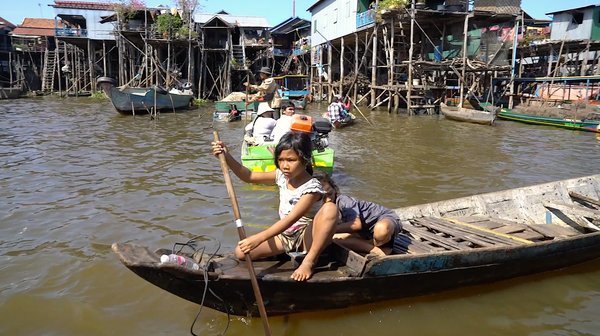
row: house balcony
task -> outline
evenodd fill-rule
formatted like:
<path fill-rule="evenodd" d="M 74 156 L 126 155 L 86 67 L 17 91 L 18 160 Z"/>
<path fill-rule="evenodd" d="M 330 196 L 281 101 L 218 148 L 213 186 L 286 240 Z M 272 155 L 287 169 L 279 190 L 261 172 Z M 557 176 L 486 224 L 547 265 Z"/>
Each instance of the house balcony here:
<path fill-rule="evenodd" d="M 361 28 L 369 25 L 374 23 L 375 21 L 376 15 L 376 11 L 375 9 L 371 9 L 364 12 L 358 13 L 356 16 L 356 28 Z"/>
<path fill-rule="evenodd" d="M 67 28 L 55 28 L 55 35 L 58 37 L 87 37 L 87 29 Z"/>

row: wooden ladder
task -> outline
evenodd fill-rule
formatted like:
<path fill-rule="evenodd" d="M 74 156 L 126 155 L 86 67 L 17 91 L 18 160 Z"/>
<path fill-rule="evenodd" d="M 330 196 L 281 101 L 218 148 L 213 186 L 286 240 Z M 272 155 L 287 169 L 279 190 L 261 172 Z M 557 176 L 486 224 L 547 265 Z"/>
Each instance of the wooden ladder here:
<path fill-rule="evenodd" d="M 293 59 L 294 55 L 292 54 L 293 55 L 289 55 L 287 59 L 286 59 L 284 64 L 282 68 L 282 72 L 285 73 L 289 70 L 291 63 Z"/>
<path fill-rule="evenodd" d="M 42 82 L 42 91 L 47 92 L 52 92 L 54 89 L 54 80 L 56 69 L 56 52 L 52 50 L 45 50 L 44 62 Z"/>

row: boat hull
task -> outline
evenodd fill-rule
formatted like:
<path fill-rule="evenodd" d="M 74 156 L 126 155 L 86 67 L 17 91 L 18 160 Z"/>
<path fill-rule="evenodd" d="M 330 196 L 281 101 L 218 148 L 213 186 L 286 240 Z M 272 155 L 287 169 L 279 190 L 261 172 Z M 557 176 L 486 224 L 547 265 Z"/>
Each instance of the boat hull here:
<path fill-rule="evenodd" d="M 169 92 L 158 88 L 117 88 L 113 79 L 104 77 L 100 77 L 97 81 L 102 90 L 111 101 L 114 107 L 119 113 L 127 115 L 146 114 L 154 110 L 177 110 L 191 107 L 193 102 L 193 95 L 191 92 L 182 94 Z"/>
<path fill-rule="evenodd" d="M 15 99 L 20 97 L 23 92 L 23 88 L 21 87 L 0 87 L 0 99 Z"/>
<path fill-rule="evenodd" d="M 559 118 L 543 117 L 525 114 L 515 113 L 507 109 L 501 109 L 498 117 L 501 119 L 514 121 L 532 124 L 559 127 L 573 130 L 577 130 L 591 132 L 600 133 L 600 120 L 580 120 Z"/>
<path fill-rule="evenodd" d="M 274 156 L 273 152 L 276 144 L 249 146 L 245 140 L 242 145 L 241 156 L 242 165 L 243 165 L 253 172 L 265 172 L 272 171 L 276 169 L 274 162 Z M 314 168 L 330 173 L 333 171 L 334 161 L 334 150 L 328 147 L 321 150 L 312 150 L 313 164 Z"/>
<path fill-rule="evenodd" d="M 496 117 L 495 113 L 490 112 L 486 111 L 482 111 L 460 107 L 454 107 L 441 104 L 440 106 L 442 114 L 448 119 L 457 121 L 474 123 L 478 124 L 487 125 L 492 125 L 494 122 Z"/>
<path fill-rule="evenodd" d="M 585 216 L 590 223 L 600 223 L 600 174 L 585 177 L 401 208 L 395 210 L 402 220 L 403 228 L 402 238 L 407 251 L 401 254 L 368 259 L 333 243 L 323 254 L 311 279 L 305 282 L 297 282 L 289 278 L 295 267 L 290 259 L 256 260 L 253 264 L 268 316 L 338 308 L 427 294 L 465 286 L 486 283 L 554 270 L 600 258 L 600 229 L 573 228 L 569 212 L 556 212 L 558 206 L 548 202 L 571 202 L 565 207 Z M 154 252 L 145 247 L 131 244 L 113 244 L 112 248 L 123 264 L 141 277 L 161 288 L 190 301 L 233 315 L 259 315 L 246 265 L 232 256 L 212 257 L 199 260 L 202 269 L 198 271 L 173 264 L 160 264 L 160 255 L 171 252 L 165 249 Z M 206 250 L 201 250 L 203 258 L 207 256 Z"/>

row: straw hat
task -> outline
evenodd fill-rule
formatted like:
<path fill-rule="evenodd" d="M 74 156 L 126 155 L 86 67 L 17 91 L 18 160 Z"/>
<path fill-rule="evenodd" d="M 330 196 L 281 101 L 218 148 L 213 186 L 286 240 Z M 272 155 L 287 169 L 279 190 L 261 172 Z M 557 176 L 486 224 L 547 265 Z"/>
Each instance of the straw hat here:
<path fill-rule="evenodd" d="M 271 75 L 271 71 L 269 67 L 262 67 L 259 71 L 259 73 L 264 73 L 268 75 Z"/>
<path fill-rule="evenodd" d="M 274 112 L 274 110 L 270 107 L 268 103 L 264 102 L 260 103 L 259 103 L 257 111 L 257 116 L 261 116 L 263 114 L 267 112 Z"/>

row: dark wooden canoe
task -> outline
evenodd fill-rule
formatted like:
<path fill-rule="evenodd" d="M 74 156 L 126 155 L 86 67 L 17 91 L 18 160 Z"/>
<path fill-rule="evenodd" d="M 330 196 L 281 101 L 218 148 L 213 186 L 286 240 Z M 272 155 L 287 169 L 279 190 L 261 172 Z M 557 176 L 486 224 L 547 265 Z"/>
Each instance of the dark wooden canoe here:
<path fill-rule="evenodd" d="M 159 87 L 141 88 L 133 88 L 129 87 L 123 88 L 116 87 L 116 80 L 106 77 L 101 77 L 96 80 L 99 86 L 110 100 L 117 111 L 122 114 L 132 115 L 139 114 L 146 114 L 153 110 L 175 110 L 185 108 L 192 106 L 193 100 L 193 92 L 190 90 L 172 90 L 168 91 Z"/>
<path fill-rule="evenodd" d="M 397 209 L 403 221 L 403 232 L 396 238 L 394 249 L 398 253 L 387 257 L 366 258 L 333 243 L 321 259 L 315 275 L 308 282 L 297 282 L 289 278 L 294 268 L 294 262 L 288 258 L 273 260 L 254 261 L 254 265 L 268 315 L 277 315 L 338 308 L 430 293 L 470 285 L 496 281 L 565 267 L 600 257 L 600 174 L 522 188 Z M 200 270 L 196 271 L 172 264 L 160 264 L 160 254 L 169 254 L 169 250 L 152 251 L 140 245 L 114 243 L 112 248 L 124 265 L 143 278 L 161 288 L 190 301 L 233 315 L 259 315 L 245 264 L 231 256 L 212 257 L 188 254 L 200 263 Z"/>

